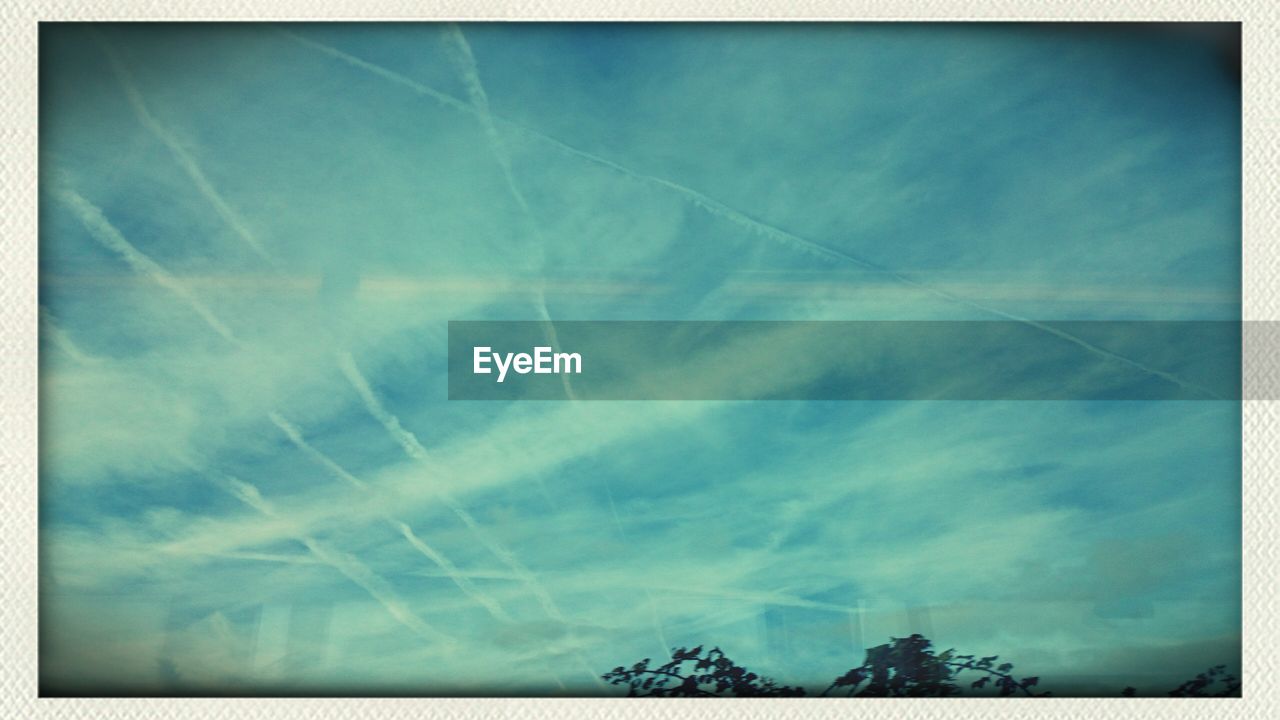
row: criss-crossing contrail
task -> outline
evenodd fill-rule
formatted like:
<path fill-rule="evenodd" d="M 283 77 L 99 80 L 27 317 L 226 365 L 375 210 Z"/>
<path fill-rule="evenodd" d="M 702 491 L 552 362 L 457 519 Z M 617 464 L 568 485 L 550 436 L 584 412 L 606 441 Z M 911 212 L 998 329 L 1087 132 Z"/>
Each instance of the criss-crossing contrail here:
<path fill-rule="evenodd" d="M 386 410 L 349 353 L 339 353 L 339 367 L 356 390 L 367 410 L 399 445 L 409 458 L 435 470 L 428 453 L 413 433 L 403 427 L 398 418 Z M 436 494 L 449 510 L 497 557 L 531 589 L 548 615 L 559 621 L 565 621 L 564 617 L 549 595 L 537 581 L 535 576 L 518 560 L 514 553 L 490 536 L 472 515 L 453 499 L 448 493 L 442 491 Z"/>
<path fill-rule="evenodd" d="M 381 518 L 418 551 L 428 558 L 464 593 L 487 611 L 492 618 L 500 623 L 510 624 L 514 621 L 498 601 L 476 587 L 469 577 L 441 552 L 421 539 L 408 524 L 384 513 Z M 299 428 L 281 414 L 273 412 L 269 415 L 271 420 L 295 446 L 343 481 L 366 492 L 370 491 L 369 484 L 358 478 L 308 442 Z M 568 689 L 552 666 L 548 666 L 548 672 L 560 689 Z"/>
<path fill-rule="evenodd" d="M 512 619 L 497 601 L 483 592 L 444 554 L 424 541 L 403 521 L 386 514 L 381 514 L 381 519 L 404 538 L 413 548 L 436 564 L 454 583 L 463 593 L 486 609 L 490 615 L 501 622 L 510 623 Z M 356 477 L 340 465 L 306 441 L 298 427 L 274 410 L 268 417 L 290 440 L 300 450 L 335 476 L 350 485 L 367 493 L 371 490 L 367 483 Z"/>
<path fill-rule="evenodd" d="M 184 148 L 176 136 L 153 115 L 126 65 L 104 38 L 97 39 L 139 122 L 166 147 L 200 193 L 235 234 L 261 258 L 274 267 L 276 262 L 208 178 L 194 156 Z M 131 268 L 180 297 L 218 334 L 233 344 L 242 345 L 233 332 L 178 279 L 135 247 L 106 219 L 101 210 L 67 186 L 55 190 L 57 198 L 72 210 L 98 242 L 121 256 Z M 352 556 L 331 549 L 311 536 L 296 537 L 317 561 L 333 567 L 376 599 L 396 620 L 423 637 L 451 639 L 416 616 L 396 595 L 388 583 Z M 489 536 L 471 514 L 449 499 L 450 508 L 490 551 L 512 570 L 532 591 L 548 615 L 568 628 L 569 622 L 531 571 L 508 549 Z M 539 253 L 544 251 L 541 232 L 512 174 L 510 161 L 494 125 L 464 37 L 460 38 L 472 68 L 468 85 L 478 92 L 472 99 L 480 108 L 487 136 L 514 200 L 529 222 Z M 403 428 L 396 417 L 386 412 L 352 361 L 349 377 L 368 408 L 411 458 L 427 463 L 427 453 L 413 434 Z M 455 582 L 470 583 L 447 558 L 421 540 L 407 524 L 388 518 L 408 542 L 440 566 Z M 320 463 L 348 484 L 367 489 L 368 485 L 305 443 L 300 433 L 276 413 L 282 431 Z M 254 485 L 228 477 L 223 489 L 267 517 L 280 517 Z M 545 302 L 545 288 L 540 286 L 536 303 L 553 347 L 559 344 Z M 481 603 L 502 618 L 510 619 L 494 601 Z M 584 668 L 597 684 L 602 682 L 583 660 Z M 566 393 L 573 399 L 573 388 L 566 386 Z"/>
<path fill-rule="evenodd" d="M 850 264 L 885 276 L 904 285 L 977 311 L 1029 326 L 1057 337 L 1099 357 L 1119 363 L 1174 384 L 1194 393 L 1217 398 L 1217 393 L 1177 376 L 1097 346 L 1077 336 L 1048 324 L 962 297 L 850 252 L 805 238 L 762 221 L 694 189 L 668 179 L 639 172 L 611 160 L 581 149 L 534 129 L 490 113 L 489 122 L 550 145 L 568 154 L 609 169 L 631 179 L 675 193 L 697 208 L 739 226 L 753 234 L 821 258 Z M 450 95 L 393 71 L 295 33 L 285 33 L 287 37 L 304 46 L 389 81 L 455 110 L 480 116 L 481 110 Z"/>
<path fill-rule="evenodd" d="M 461 29 L 454 22 L 445 26 L 444 32 L 452 47 L 450 54 L 454 64 L 466 88 L 471 107 L 474 109 L 491 151 L 500 167 L 510 193 L 522 212 L 527 216 L 530 212 L 529 205 L 514 179 L 511 160 L 503 139 L 495 125 L 487 94 L 483 86 L 472 50 Z"/>
<path fill-rule="evenodd" d="M 440 490 L 436 495 L 447 508 L 465 525 L 484 547 L 501 561 L 535 597 L 546 614 L 572 634 L 571 624 L 534 573 L 527 568 L 512 551 L 495 538 L 465 509 L 446 492 Z M 339 367 L 360 396 L 368 412 L 383 425 L 388 434 L 398 443 L 409 458 L 424 465 L 434 473 L 437 469 L 426 450 L 413 433 L 404 427 L 397 417 L 386 409 L 349 353 L 343 352 L 338 355 Z M 595 684 L 605 687 L 604 683 L 576 649 L 575 655 Z"/>
<path fill-rule="evenodd" d="M 274 266 L 274 260 L 239 216 L 210 182 L 197 161 L 181 144 L 173 133 L 155 118 L 124 63 L 106 40 L 99 36 L 98 41 L 141 124 L 166 146 L 202 195 L 211 203 L 224 222 L 265 261 Z M 59 188 L 57 196 L 75 212 L 92 235 L 105 246 L 121 255 L 134 270 L 149 277 L 181 298 L 219 334 L 236 345 L 241 344 L 228 327 L 183 284 L 127 241 L 96 207 L 69 188 Z M 540 603 L 558 621 L 567 622 L 547 593 L 536 582 L 536 578 L 506 549 L 492 540 L 475 519 L 462 508 L 451 502 L 451 508 L 471 531 L 499 558 L 532 586 Z M 384 426 L 410 455 L 425 461 L 424 450 L 413 435 L 399 426 L 399 420 L 386 413 L 357 369 L 353 381 L 366 404 Z M 431 548 L 404 523 L 399 523 L 396 528 L 417 549 L 435 561 L 458 582 L 470 584 L 444 556 Z M 502 162 L 505 176 L 523 212 L 528 216 L 528 206 L 511 177 L 509 162 Z M 345 481 L 360 486 L 362 482 L 326 458 L 316 458 Z M 493 601 L 482 602 L 487 609 L 509 620 L 509 616 Z M 544 320 L 550 320 L 543 300 L 537 303 Z M 554 344 L 554 326 L 547 329 Z M 506 158 L 499 148 L 499 159 Z"/>
<path fill-rule="evenodd" d="M 92 237 L 107 249 L 117 254 L 136 272 L 152 280 L 182 300 L 204 320 L 207 325 L 226 340 L 238 347 L 243 346 L 232 332 L 185 284 L 131 244 L 105 216 L 99 208 L 83 197 L 68 185 L 62 184 L 53 190 L 55 197 L 74 213 Z"/>
<path fill-rule="evenodd" d="M 122 256 L 134 271 L 148 277 L 185 301 L 212 328 L 229 341 L 239 346 L 239 342 L 227 327 L 177 279 L 132 245 L 105 217 L 100 210 L 69 187 L 61 186 L 55 190 L 56 197 L 73 210 L 93 237 L 107 248 Z M 334 551 L 310 536 L 298 536 L 299 540 L 316 559 L 334 568 L 364 589 L 398 621 L 425 638 L 452 640 L 417 617 L 395 594 L 388 583 L 352 556 Z M 243 502 L 268 517 L 280 517 L 252 484 L 227 477 L 222 486 Z M 333 469 L 358 486 L 364 484 L 333 463 Z"/>
<path fill-rule="evenodd" d="M 445 27 L 445 33 L 453 49 L 450 54 L 468 93 L 470 103 L 481 126 L 490 150 L 501 170 L 508 191 L 529 228 L 540 273 L 532 300 L 540 316 L 548 343 L 554 349 L 560 349 L 559 339 L 546 302 L 546 238 L 515 178 L 511 159 L 503 138 L 496 125 L 471 47 L 461 29 L 453 22 Z M 577 400 L 568 373 L 559 375 L 566 396 L 571 400 Z"/>
<path fill-rule="evenodd" d="M 484 593 L 444 555 L 421 540 L 406 522 L 388 519 L 392 525 L 414 548 L 437 564 L 441 569 L 466 595 L 479 604 L 496 620 L 506 623 L 514 622 L 511 617 L 496 600 Z"/>
<path fill-rule="evenodd" d="M 416 634 L 430 641 L 456 642 L 453 638 L 431 626 L 411 611 L 387 582 L 353 556 L 334 550 L 312 537 L 300 533 L 296 538 L 319 561 L 333 568 L 363 589 L 380 604 L 393 618 Z M 266 517 L 278 519 L 279 515 L 256 487 L 248 483 L 227 475 L 221 483 L 227 492 Z"/>
<path fill-rule="evenodd" d="M 445 32 L 454 49 L 453 60 L 466 87 L 471 106 L 475 111 L 491 151 L 501 169 L 510 195 L 524 217 L 537 246 L 537 259 L 542 271 L 533 302 L 540 313 L 547 341 L 555 350 L 560 347 L 558 335 L 546 304 L 545 283 L 546 241 L 539 224 L 515 178 L 510 156 L 503 138 L 496 125 L 471 47 L 460 27 L 453 22 L 446 26 Z M 625 543 L 625 535 L 609 483 L 605 477 L 604 484 L 612 518 L 619 533 Z M 654 627 L 666 653 L 670 653 L 651 595 L 649 598 Z M 578 399 L 567 374 L 561 374 L 560 378 L 566 397 L 571 400 Z M 546 606 L 551 607 L 548 599 Z"/>
<path fill-rule="evenodd" d="M 221 218 L 250 249 L 262 259 L 274 265 L 275 261 L 235 210 L 231 207 L 208 179 L 195 157 L 183 147 L 178 138 L 153 115 L 128 68 L 108 40 L 99 33 L 95 32 L 95 37 L 139 122 L 170 151 L 176 161 Z"/>

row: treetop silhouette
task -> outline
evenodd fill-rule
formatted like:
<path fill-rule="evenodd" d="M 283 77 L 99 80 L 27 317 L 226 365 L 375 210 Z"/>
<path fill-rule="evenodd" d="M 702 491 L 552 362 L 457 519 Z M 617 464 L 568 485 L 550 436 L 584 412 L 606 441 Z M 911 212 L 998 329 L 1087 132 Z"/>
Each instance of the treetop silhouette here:
<path fill-rule="evenodd" d="M 1012 662 L 997 663 L 1000 656 L 959 655 L 953 648 L 938 653 L 927 638 L 916 634 L 867 649 L 864 661 L 833 680 L 821 694 L 861 697 L 942 697 L 960 695 L 966 690 L 995 689 L 1000 696 L 1046 697 L 1051 693 L 1037 690 L 1040 677 L 1016 677 Z M 795 697 L 807 695 L 804 687 L 783 685 L 735 663 L 718 646 L 707 650 L 702 646 L 674 649 L 668 662 L 654 666 L 648 657 L 629 667 L 619 666 L 602 676 L 611 684 L 628 686 L 628 696 L 685 697 Z M 1240 695 L 1240 682 L 1219 664 L 1168 692 L 1171 697 L 1232 697 Z M 1138 690 L 1128 686 L 1120 694 L 1134 697 Z"/>

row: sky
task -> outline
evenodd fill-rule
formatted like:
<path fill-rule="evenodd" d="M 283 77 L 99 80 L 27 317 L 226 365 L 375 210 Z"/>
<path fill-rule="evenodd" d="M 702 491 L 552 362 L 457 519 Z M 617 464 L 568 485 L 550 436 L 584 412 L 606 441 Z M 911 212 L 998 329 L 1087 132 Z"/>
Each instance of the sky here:
<path fill-rule="evenodd" d="M 941 647 L 1004 658 L 1057 694 L 1161 693 L 1215 663 L 1238 664 L 1240 636 L 1240 403 L 1228 401 L 834 401 L 472 402 L 447 400 L 448 320 L 1239 320 L 1240 316 L 1240 85 L 1216 43 L 1193 31 L 963 25 L 338 24 L 41 26 L 41 681 L 46 692 L 108 694 L 622 694 L 599 675 L 679 646 L 715 645 L 749 668 L 816 693 L 888 638 L 921 632 Z"/>

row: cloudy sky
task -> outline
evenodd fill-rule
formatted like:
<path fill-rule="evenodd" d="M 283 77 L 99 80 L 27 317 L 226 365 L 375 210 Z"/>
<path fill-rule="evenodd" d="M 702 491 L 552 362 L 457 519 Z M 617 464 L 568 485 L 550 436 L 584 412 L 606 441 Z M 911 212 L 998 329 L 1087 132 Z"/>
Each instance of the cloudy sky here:
<path fill-rule="evenodd" d="M 448 402 L 447 320 L 913 320 L 1234 320 L 1239 318 L 1239 85 L 1216 45 L 1199 34 L 984 26 L 644 25 L 152 25 L 43 25 L 41 40 L 42 682 L 51 693 L 609 693 L 599 674 L 679 645 L 715 644 L 749 668 L 818 690 L 889 637 L 920 631 L 944 647 L 1007 659 L 1060 694 L 1168 689 L 1207 666 L 1239 659 L 1240 408 L 1238 402 Z"/>

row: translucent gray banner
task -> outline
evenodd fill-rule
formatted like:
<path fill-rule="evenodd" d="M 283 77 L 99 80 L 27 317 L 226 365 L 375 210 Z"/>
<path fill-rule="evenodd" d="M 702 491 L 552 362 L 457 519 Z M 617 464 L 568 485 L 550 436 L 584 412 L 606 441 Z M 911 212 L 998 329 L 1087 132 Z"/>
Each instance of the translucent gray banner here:
<path fill-rule="evenodd" d="M 449 323 L 449 400 L 1240 400 L 1243 396 L 1241 348 L 1248 343 L 1250 356 L 1263 362 L 1280 337 L 1272 328 L 1245 328 L 1253 323 L 1226 321 L 1074 321 L 1068 322 L 962 321 L 557 321 L 454 321 Z M 1263 373 L 1249 394 L 1259 398 L 1275 385 L 1274 373 Z"/>

